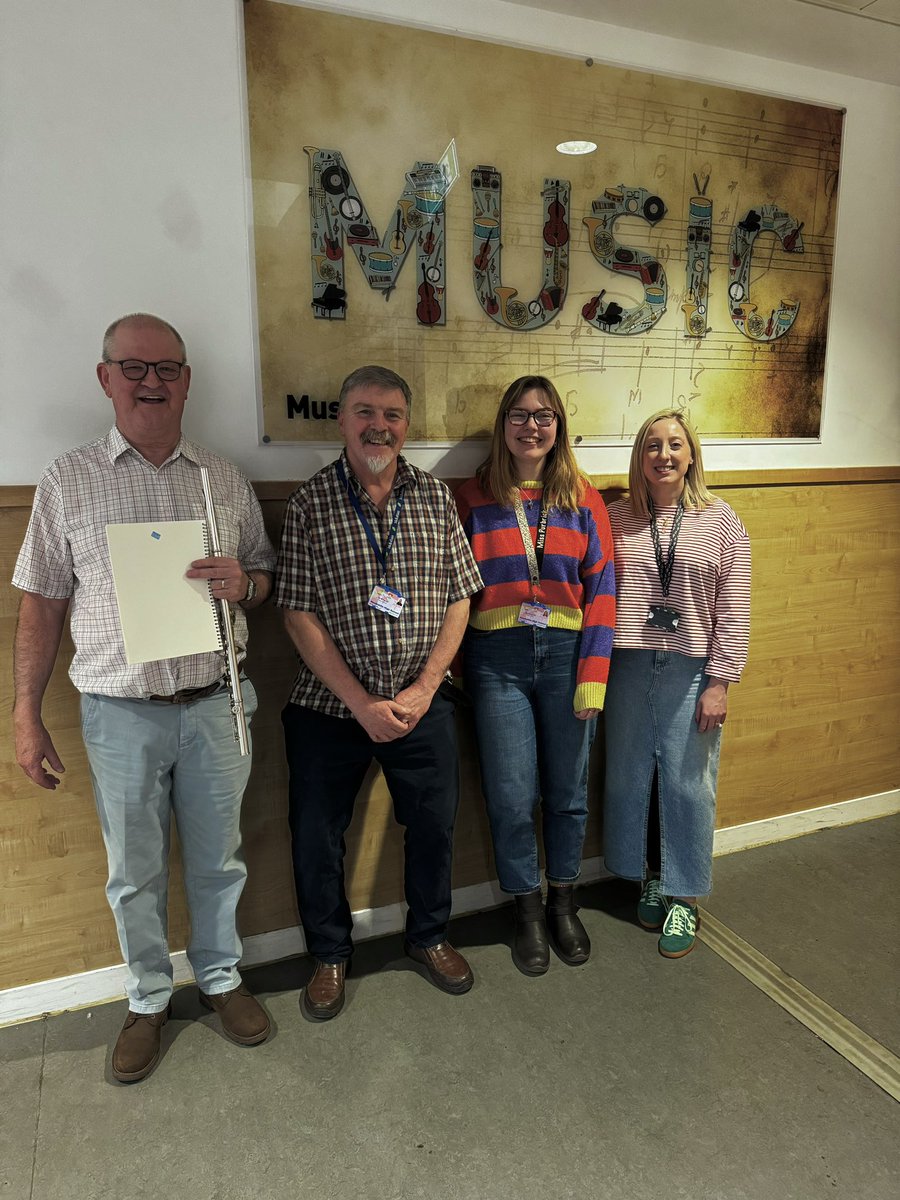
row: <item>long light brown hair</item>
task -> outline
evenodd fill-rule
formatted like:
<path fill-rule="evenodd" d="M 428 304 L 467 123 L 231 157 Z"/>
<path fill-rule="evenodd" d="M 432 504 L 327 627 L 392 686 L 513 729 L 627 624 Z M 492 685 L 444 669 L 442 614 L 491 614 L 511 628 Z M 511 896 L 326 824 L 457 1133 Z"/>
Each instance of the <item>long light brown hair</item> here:
<path fill-rule="evenodd" d="M 629 470 L 629 497 L 632 508 L 641 515 L 649 516 L 651 497 L 648 482 L 643 471 L 643 460 L 651 428 L 658 420 L 676 420 L 682 428 L 691 453 L 692 462 L 688 467 L 684 480 L 683 500 L 685 509 L 703 509 L 715 500 L 706 484 L 699 437 L 683 413 L 677 410 L 668 409 L 657 412 L 646 419 L 637 433 L 631 455 Z"/>
<path fill-rule="evenodd" d="M 556 413 L 556 440 L 545 461 L 542 477 L 544 504 L 564 510 L 576 510 L 589 482 L 579 468 L 569 442 L 565 409 L 557 389 L 548 378 L 536 374 L 517 378 L 506 390 L 500 404 L 494 426 L 489 454 L 476 473 L 479 484 L 499 504 L 512 507 L 518 494 L 519 480 L 513 456 L 506 443 L 505 429 L 508 411 L 517 405 L 526 391 L 537 390 L 545 394 L 547 407 Z"/>

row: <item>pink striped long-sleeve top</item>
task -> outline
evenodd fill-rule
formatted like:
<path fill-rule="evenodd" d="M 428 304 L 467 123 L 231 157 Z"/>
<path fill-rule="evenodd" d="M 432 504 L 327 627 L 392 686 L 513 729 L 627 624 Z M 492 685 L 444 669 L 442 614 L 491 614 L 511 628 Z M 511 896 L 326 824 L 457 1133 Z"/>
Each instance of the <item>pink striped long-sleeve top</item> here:
<path fill-rule="evenodd" d="M 669 595 L 665 602 L 681 614 L 675 633 L 646 625 L 650 604 L 664 604 L 648 517 L 636 513 L 626 498 L 608 506 L 614 546 L 617 595 L 617 616 L 614 647 L 667 650 L 693 657 L 708 657 L 707 674 L 733 683 L 739 680 L 747 658 L 750 608 L 750 547 L 747 531 L 732 507 L 717 497 L 706 509 L 685 509 L 680 529 Z M 663 558 L 667 555 L 676 505 L 656 508 Z"/>

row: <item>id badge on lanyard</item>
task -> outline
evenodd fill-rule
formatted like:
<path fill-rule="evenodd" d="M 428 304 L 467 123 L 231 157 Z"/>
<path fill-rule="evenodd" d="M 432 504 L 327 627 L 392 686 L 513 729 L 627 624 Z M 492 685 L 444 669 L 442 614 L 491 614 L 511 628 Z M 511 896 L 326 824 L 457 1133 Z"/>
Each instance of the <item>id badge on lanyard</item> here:
<path fill-rule="evenodd" d="M 399 617 L 406 602 L 406 598 L 399 592 L 379 582 L 373 589 L 368 601 L 368 606 L 395 619 Z"/>
<path fill-rule="evenodd" d="M 521 604 L 518 616 L 519 623 L 538 628 L 548 628 L 552 609 L 537 598 L 537 593 L 540 583 L 540 570 L 543 558 L 546 536 L 548 513 L 542 502 L 538 520 L 536 543 L 532 544 L 530 531 L 521 500 L 518 496 L 515 503 L 516 515 L 529 569 L 532 592 L 532 599 Z"/>

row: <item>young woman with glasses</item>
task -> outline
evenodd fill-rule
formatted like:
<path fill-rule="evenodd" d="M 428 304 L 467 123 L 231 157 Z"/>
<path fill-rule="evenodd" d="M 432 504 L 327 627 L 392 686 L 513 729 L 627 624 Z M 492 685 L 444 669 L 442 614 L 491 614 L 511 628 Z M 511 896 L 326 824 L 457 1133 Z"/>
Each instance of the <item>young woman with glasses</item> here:
<path fill-rule="evenodd" d="M 500 403 L 488 458 L 458 492 L 457 504 L 486 587 L 474 598 L 463 653 L 466 686 L 474 707 L 482 779 L 501 890 L 514 896 L 516 918 L 512 960 L 527 975 L 542 975 L 549 967 L 549 942 L 563 961 L 573 966 L 587 961 L 591 945 L 574 903 L 574 885 L 579 875 L 586 822 L 588 759 L 598 711 L 603 706 L 615 615 L 615 595 L 611 532 L 602 498 L 579 470 L 568 440 L 565 410 L 555 386 L 544 376 L 525 376 L 509 386 Z M 540 809 L 548 888 L 546 912 L 543 905 L 536 825 Z"/>

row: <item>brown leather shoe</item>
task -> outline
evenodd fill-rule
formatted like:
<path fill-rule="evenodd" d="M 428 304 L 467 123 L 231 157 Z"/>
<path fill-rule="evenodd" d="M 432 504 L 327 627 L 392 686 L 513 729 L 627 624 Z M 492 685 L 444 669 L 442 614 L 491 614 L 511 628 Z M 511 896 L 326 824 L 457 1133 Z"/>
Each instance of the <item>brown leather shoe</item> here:
<path fill-rule="evenodd" d="M 219 1014 L 223 1031 L 229 1039 L 239 1044 L 248 1046 L 259 1044 L 268 1037 L 270 1030 L 270 1021 L 263 1008 L 242 982 L 237 988 L 225 992 L 209 995 L 200 990 L 200 1000 L 205 1007 Z"/>
<path fill-rule="evenodd" d="M 145 1078 L 152 1070 L 160 1057 L 161 1029 L 169 1018 L 171 1006 L 151 1014 L 141 1014 L 129 1011 L 113 1051 L 111 1067 L 113 1076 L 121 1082 L 135 1082 Z"/>
<path fill-rule="evenodd" d="M 344 984 L 348 966 L 347 962 L 327 963 L 316 961 L 315 970 L 306 987 L 303 998 L 303 1008 L 307 1015 L 315 1020 L 321 1021 L 328 1020 L 338 1015 L 344 1004 L 345 997 Z"/>
<path fill-rule="evenodd" d="M 445 941 L 431 947 L 420 947 L 405 943 L 405 952 L 412 960 L 425 966 L 432 980 L 438 988 L 451 994 L 463 994 L 469 991 L 473 985 L 474 979 L 472 971 L 464 957 Z"/>

